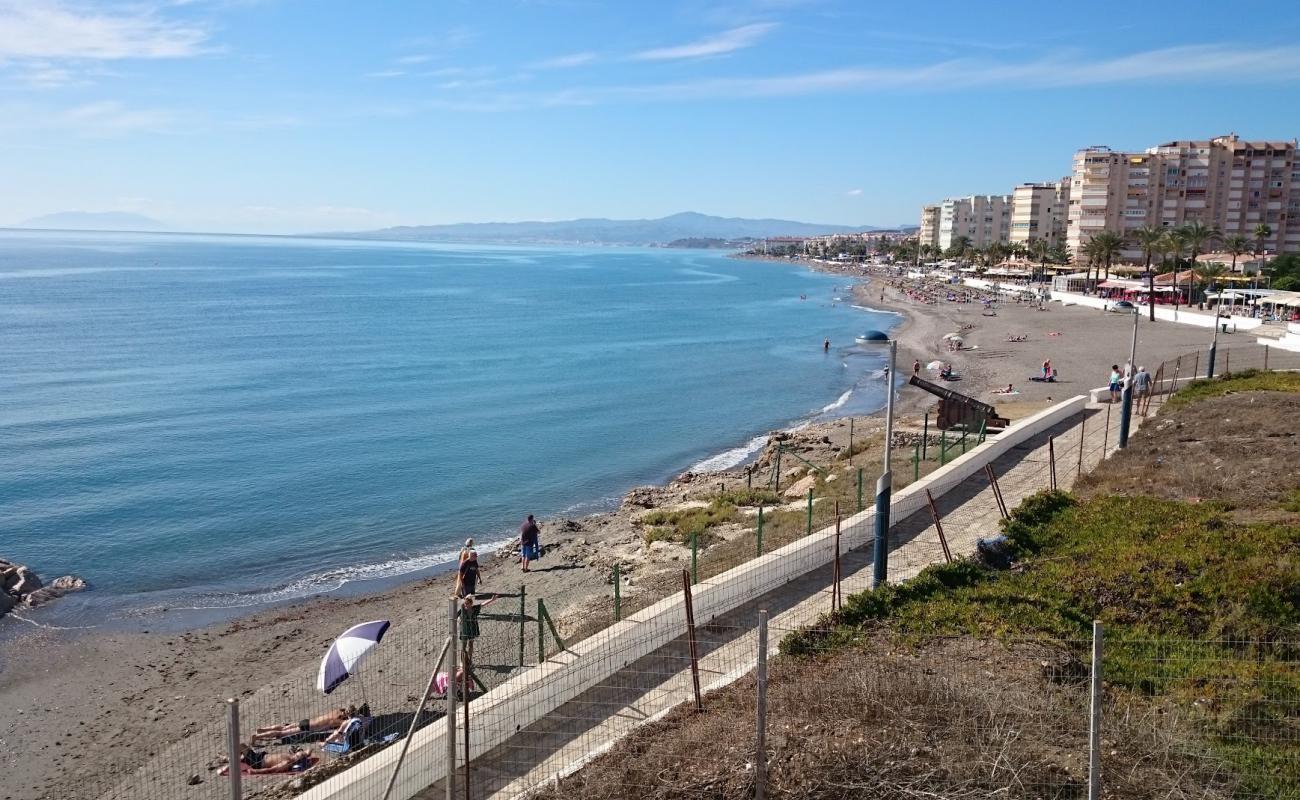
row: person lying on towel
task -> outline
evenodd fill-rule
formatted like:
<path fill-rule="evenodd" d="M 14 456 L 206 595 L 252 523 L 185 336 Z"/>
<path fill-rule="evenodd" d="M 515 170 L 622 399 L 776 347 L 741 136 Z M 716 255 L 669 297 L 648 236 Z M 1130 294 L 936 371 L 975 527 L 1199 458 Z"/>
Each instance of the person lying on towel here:
<path fill-rule="evenodd" d="M 302 720 L 298 722 L 258 728 L 250 740 L 252 745 L 271 743 L 286 737 L 309 733 L 327 733 L 333 731 L 353 717 L 362 716 L 354 705 L 348 708 L 339 708 L 324 714 Z"/>
<path fill-rule="evenodd" d="M 305 750 L 298 750 L 288 753 L 272 753 L 265 751 L 254 750 L 251 746 L 241 743 L 238 768 L 242 774 L 254 775 L 284 773 L 300 771 L 312 765 L 314 759 L 310 752 Z M 229 774 L 229 765 L 221 769 L 220 774 L 224 775 Z"/>

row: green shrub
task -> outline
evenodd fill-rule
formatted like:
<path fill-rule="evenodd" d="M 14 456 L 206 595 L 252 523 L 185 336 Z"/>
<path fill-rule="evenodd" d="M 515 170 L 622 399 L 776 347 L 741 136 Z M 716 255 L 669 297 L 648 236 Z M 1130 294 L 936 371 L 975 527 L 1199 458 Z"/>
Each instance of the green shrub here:
<path fill-rule="evenodd" d="M 680 544 L 689 544 L 692 532 L 699 534 L 698 543 L 704 547 L 716 537 L 708 533 L 708 529 L 734 519 L 737 513 L 735 505 L 715 499 L 705 507 L 672 511 L 666 510 L 656 510 L 643 515 L 640 523 L 648 527 L 644 537 L 647 545 L 660 540 L 674 541 Z"/>

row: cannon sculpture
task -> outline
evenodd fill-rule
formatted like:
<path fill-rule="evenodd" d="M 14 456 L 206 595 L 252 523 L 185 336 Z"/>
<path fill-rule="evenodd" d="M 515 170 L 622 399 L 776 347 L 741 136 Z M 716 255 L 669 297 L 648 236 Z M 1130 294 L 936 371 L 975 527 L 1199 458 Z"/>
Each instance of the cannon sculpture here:
<path fill-rule="evenodd" d="M 937 417 L 937 425 L 942 430 L 958 427 L 973 431 L 983 429 L 987 431 L 999 430 L 1009 426 L 1010 421 L 997 415 L 997 411 L 995 407 L 945 387 L 930 382 L 913 375 L 908 382 L 940 398 Z"/>

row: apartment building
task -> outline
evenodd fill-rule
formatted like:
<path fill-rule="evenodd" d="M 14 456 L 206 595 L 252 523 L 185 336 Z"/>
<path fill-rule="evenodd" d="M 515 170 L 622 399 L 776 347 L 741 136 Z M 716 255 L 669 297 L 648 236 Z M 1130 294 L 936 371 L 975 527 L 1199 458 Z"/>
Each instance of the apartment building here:
<path fill-rule="evenodd" d="M 966 237 L 974 248 L 982 248 L 992 243 L 1008 241 L 1010 221 L 1011 197 L 1007 195 L 974 195 L 968 197 L 945 200 L 939 207 L 939 222 L 938 247 L 947 250 L 959 237 Z"/>
<path fill-rule="evenodd" d="M 1146 225 L 1172 228 L 1197 220 L 1227 236 L 1241 234 L 1255 244 L 1255 230 L 1261 223 L 1271 227 L 1271 234 L 1261 242 L 1268 252 L 1300 251 L 1300 167 L 1296 161 L 1297 141 L 1243 141 L 1235 134 L 1199 141 L 1174 141 L 1137 153 L 1118 153 L 1105 147 L 1091 147 L 1075 153 L 1068 206 L 1067 247 L 1076 254 L 1092 235 L 1104 229 L 1125 235 Z M 1135 245 L 1124 252 L 1125 258 L 1139 259 L 1141 252 Z"/>
<path fill-rule="evenodd" d="M 1037 240 L 1044 240 L 1053 245 L 1066 242 L 1067 219 L 1071 182 L 1071 176 L 1067 176 L 1056 182 L 1038 183 L 1026 183 L 1016 187 L 1011 196 L 1010 224 L 1008 242 L 1025 244 Z"/>
<path fill-rule="evenodd" d="M 924 246 L 938 247 L 939 243 L 940 212 L 942 206 L 936 204 L 923 206 L 918 234 L 919 243 Z"/>

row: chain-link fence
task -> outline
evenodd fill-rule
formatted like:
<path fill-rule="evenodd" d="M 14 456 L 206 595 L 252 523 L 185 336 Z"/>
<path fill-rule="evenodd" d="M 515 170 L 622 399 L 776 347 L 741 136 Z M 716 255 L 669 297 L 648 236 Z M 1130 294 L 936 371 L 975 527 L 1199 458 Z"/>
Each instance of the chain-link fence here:
<path fill-rule="evenodd" d="M 631 733 L 689 719 L 697 744 L 656 765 L 649 754 L 624 758 L 643 780 L 672 788 L 675 762 L 683 779 L 714 776 L 682 796 L 721 796 L 754 789 L 755 750 L 740 737 L 742 707 L 752 708 L 760 607 L 770 611 L 774 637 L 813 624 L 846 595 L 871 588 L 874 521 L 870 509 L 884 436 L 866 435 L 829 462 L 808 463 L 788 456 L 692 491 L 701 514 L 646 516 L 646 537 L 661 536 L 668 564 L 654 573 L 611 557 L 606 591 L 593 594 L 589 585 L 540 593 L 494 581 L 482 595 L 469 658 L 444 600 L 434 599 L 414 617 L 395 624 L 355 673 L 326 696 L 317 690 L 317 664 L 308 665 L 261 689 L 232 687 L 238 711 L 222 698 L 194 698 L 211 709 L 211 721 L 159 746 L 149 761 L 86 777 L 75 796 L 112 798 L 343 797 L 380 800 L 404 746 L 413 742 L 393 796 L 411 797 L 411 787 L 433 786 L 419 796 L 444 796 L 452 733 L 447 714 L 456 712 L 455 768 L 457 796 L 506 796 L 549 786 L 588 787 L 591 772 L 575 772 Z M 801 729 L 776 726 L 782 702 L 823 710 L 815 730 L 854 729 L 861 714 L 879 722 L 892 694 L 942 699 L 969 736 L 923 743 L 857 734 L 846 740 L 824 740 L 845 766 L 855 754 L 871 764 L 912 764 L 917 774 L 880 771 L 842 780 L 874 797 L 853 780 L 895 787 L 894 796 L 925 796 L 928 770 L 943 771 L 952 781 L 945 797 L 983 796 L 1007 786 L 1014 796 L 1073 797 L 1086 776 L 1087 686 L 1047 674 L 1037 684 L 999 687 L 998 671 L 953 650 L 951 665 L 908 678 L 897 668 L 906 654 L 876 647 L 849 665 L 774 663 L 771 726 L 773 781 L 786 768 L 790 780 L 827 765 L 801 758 Z M 1044 488 L 1068 488 L 1118 447 L 1120 407 L 1104 404 L 1081 409 L 993 458 L 980 455 L 998 437 L 933 430 L 896 436 L 888 580 L 902 582 L 929 565 L 974 554 L 1019 500 Z M 1137 397 L 1135 425 L 1208 367 L 1204 350 L 1157 366 L 1151 392 Z M 1215 374 L 1253 369 L 1300 369 L 1300 354 L 1254 346 L 1218 350 Z M 1037 642 L 1009 651 L 1023 656 L 1043 650 L 1046 674 L 1087 664 L 1082 643 Z M 1165 752 L 1169 775 L 1204 777 L 1208 738 L 1200 735 Z M 727 712 L 713 723 L 736 734 L 729 738 L 694 722 L 697 683 L 701 693 L 750 691 L 747 700 L 716 701 Z M 899 491 L 964 459 L 988 467 L 899 499 Z M 999 748 L 1047 747 L 1026 773 Z M 1120 714 L 1115 728 L 1132 737 L 1173 736 L 1168 728 L 1123 728 L 1132 721 Z M 377 776 L 335 793 L 333 777 L 353 769 Z M 1245 792 L 1235 772 L 1200 785 Z M 698 592 L 701 614 L 689 626 L 684 595 Z M 719 746 L 743 761 L 725 776 Z M 916 705 L 889 706 L 900 721 Z M 238 780 L 224 773 L 233 757 L 240 767 Z M 1282 703 L 1294 721 L 1295 696 Z M 720 603 L 719 591 L 745 593 Z"/>

